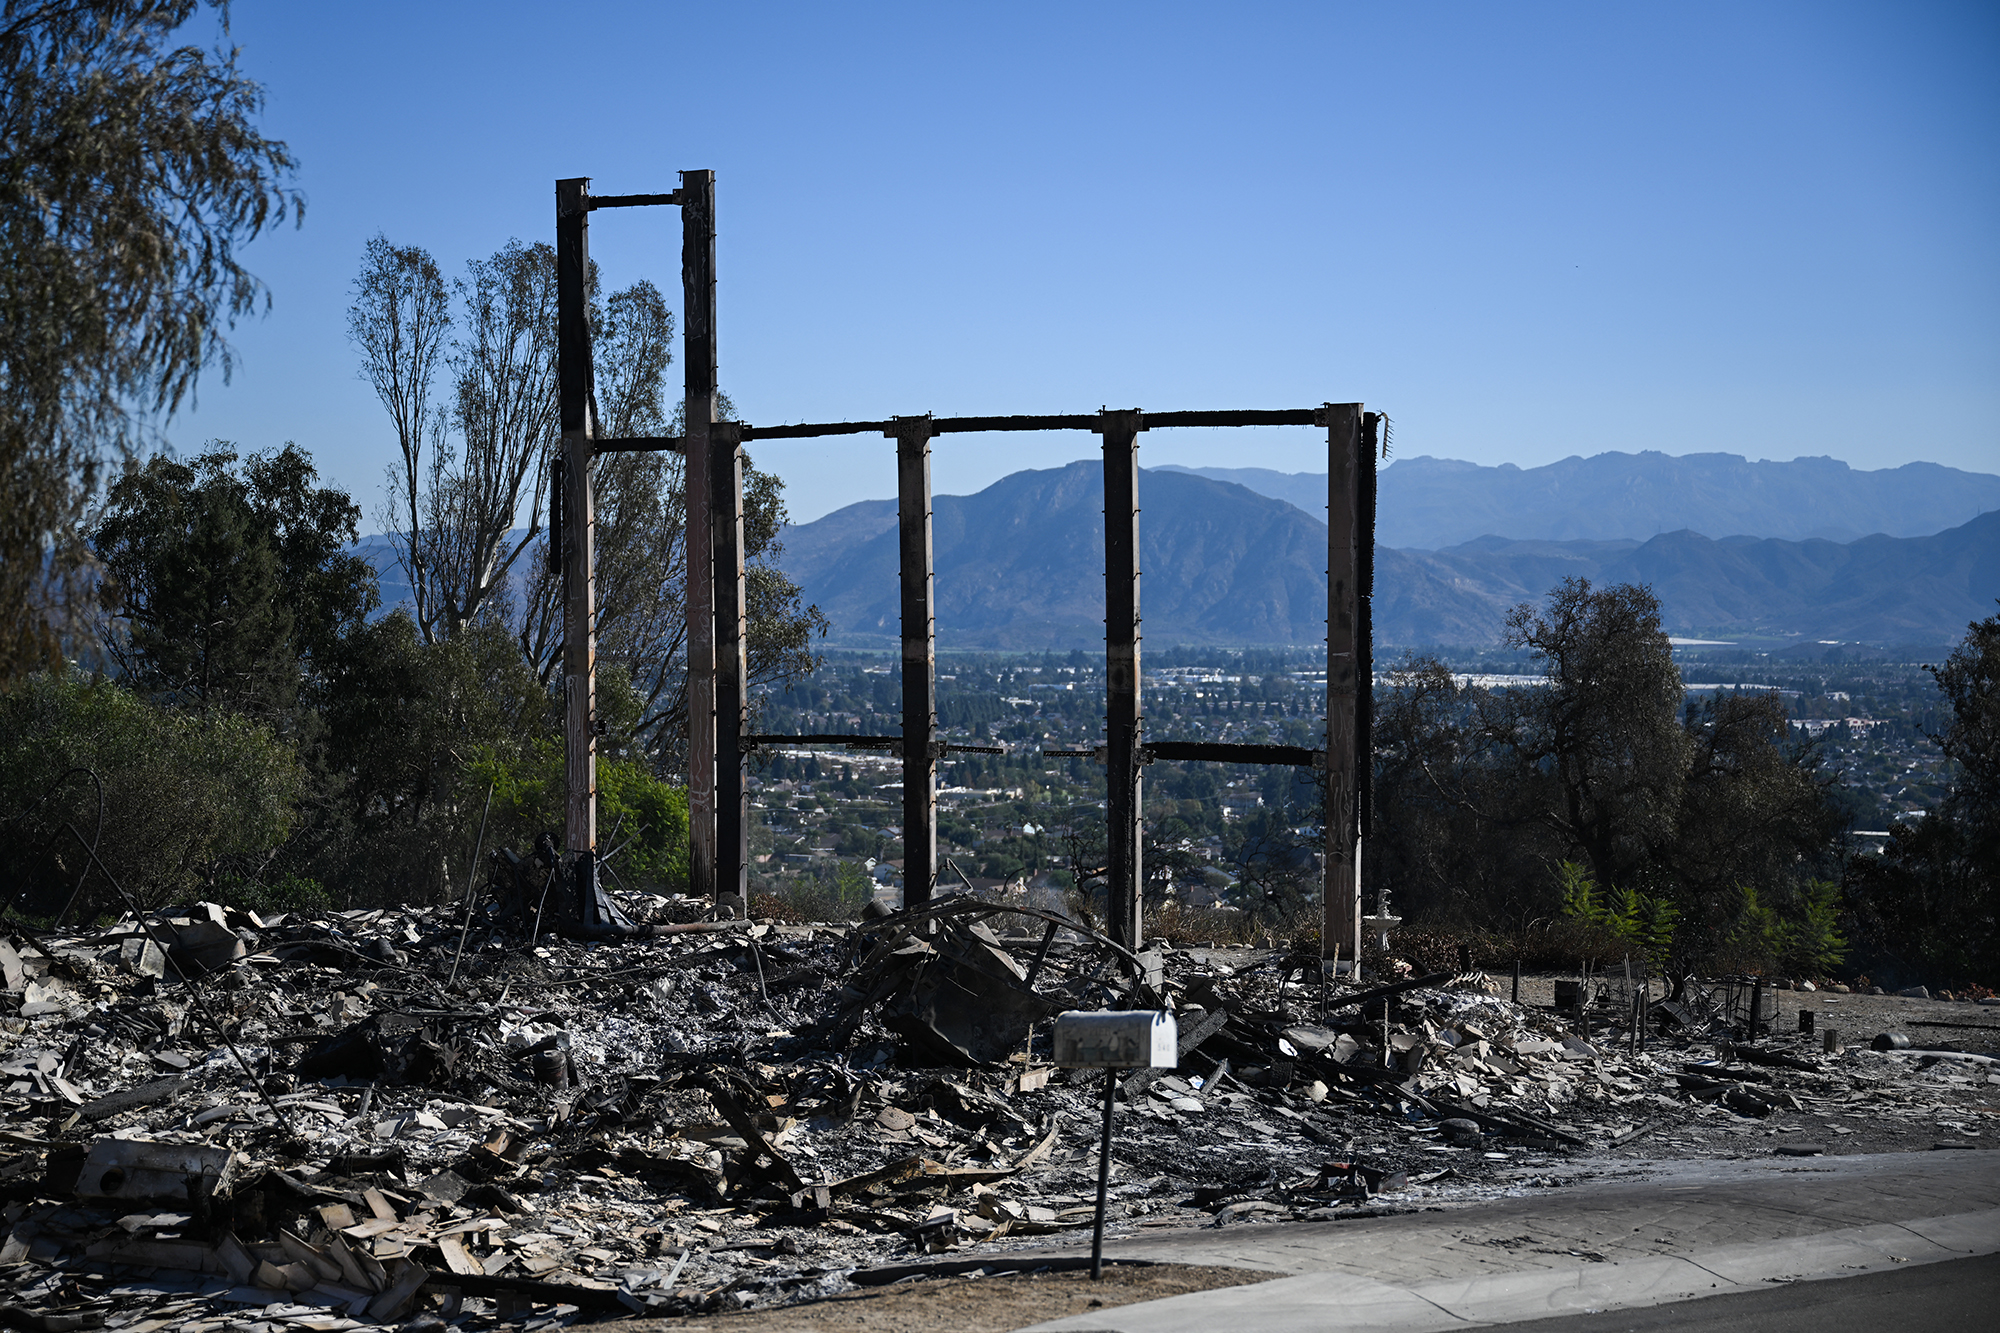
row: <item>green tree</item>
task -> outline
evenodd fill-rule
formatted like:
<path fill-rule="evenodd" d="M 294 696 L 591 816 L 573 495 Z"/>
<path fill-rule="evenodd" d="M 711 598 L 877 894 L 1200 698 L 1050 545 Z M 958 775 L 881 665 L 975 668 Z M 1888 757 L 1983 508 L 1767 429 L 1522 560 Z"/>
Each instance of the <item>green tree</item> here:
<path fill-rule="evenodd" d="M 1782 706 L 1771 696 L 1732 695 L 1687 706 L 1654 605 L 1642 589 L 1593 590 L 1574 582 L 1552 592 L 1547 613 L 1516 609 L 1515 643 L 1542 656 L 1546 685 L 1502 692 L 1462 685 L 1435 658 L 1406 661 L 1377 699 L 1375 815 L 1364 894 L 1386 888 L 1398 911 L 1442 922 L 1526 931 L 1562 917 L 1626 931 L 1669 926 L 1673 953 L 1689 963 L 1742 952 L 1743 884 L 1760 885 L 1772 910 L 1800 920 L 1827 907 L 1815 880 L 1831 873 L 1839 814 L 1814 748 L 1791 743 Z M 1598 895 L 1587 912 L 1558 892 L 1566 873 Z M 1767 962 L 1783 951 L 1759 944 L 1754 952 Z M 1820 956 L 1838 947 L 1822 929 Z"/>
<path fill-rule="evenodd" d="M 1532 793 L 1536 817 L 1584 855 L 1598 884 L 1630 883 L 1673 838 L 1693 749 L 1678 719 L 1684 687 L 1652 592 L 1629 583 L 1595 591 L 1586 579 L 1570 578 L 1549 593 L 1543 610 L 1523 603 L 1509 614 L 1507 646 L 1526 649 L 1543 668 L 1544 686 L 1501 695 L 1487 715 L 1493 741 L 1511 753 L 1523 793 Z"/>
<path fill-rule="evenodd" d="M 1538 815 L 1539 784 L 1525 790 L 1517 781 L 1511 755 L 1492 744 L 1481 714 L 1493 706 L 1485 691 L 1459 684 L 1448 666 L 1433 656 L 1412 656 L 1390 672 L 1389 687 L 1375 692 L 1373 820 L 1363 867 L 1363 901 L 1372 907 L 1385 893 L 1395 913 L 1443 924 L 1522 927 L 1551 911 L 1546 885 L 1548 868 L 1574 852 Z"/>
<path fill-rule="evenodd" d="M 347 902 L 419 901 L 436 896 L 467 873 L 486 784 L 470 772 L 476 759 L 517 760 L 551 730 L 550 700 L 504 627 L 489 623 L 470 626 L 454 638 L 426 644 L 409 615 L 399 610 L 344 637 L 326 659 L 327 768 L 339 779 L 318 822 L 318 841 L 296 848 L 300 869 L 339 889 Z"/>
<path fill-rule="evenodd" d="M 237 248 L 288 216 L 302 216 L 303 198 L 288 187 L 296 166 L 287 146 L 258 132 L 264 90 L 239 72 L 234 51 L 175 44 L 176 33 L 197 13 L 198 0 L 3 0 L 0 11 L 0 424 L 0 682 L 57 660 L 64 626 L 85 598 L 88 552 L 73 528 L 106 471 L 136 454 L 150 425 L 174 413 L 207 365 L 231 370 L 226 331 L 266 293 L 237 259 Z"/>
<path fill-rule="evenodd" d="M 1954 782 L 1942 814 L 1962 828 L 1970 858 L 1990 880 L 2000 873 L 2000 614 L 1968 626 L 1967 635 L 1943 665 L 1929 668 L 1951 710 L 1951 721 L 1943 734 L 1934 737 L 1954 766 Z"/>
<path fill-rule="evenodd" d="M 133 683 L 159 699 L 238 709 L 274 722 L 291 718 L 306 670 L 363 622 L 379 601 L 373 568 L 345 548 L 355 539 L 359 510 L 343 491 L 316 486 L 317 475 L 306 453 L 287 443 L 284 449 L 243 459 L 224 446 L 183 462 L 159 455 L 112 486 L 105 509 L 90 528 L 91 540 L 106 571 L 105 598 L 113 616 L 106 635 L 107 650 Z"/>
<path fill-rule="evenodd" d="M 1940 803 L 1914 824 L 1895 824 L 1884 856 L 1858 858 L 1851 869 L 1851 892 L 1860 915 L 1860 933 L 1872 952 L 1884 953 L 1883 967 L 1869 960 L 1870 971 L 1898 971 L 1935 980 L 2000 981 L 2000 614 L 1970 625 L 1965 638 L 1943 664 L 1930 668 L 1950 710 L 1949 725 L 1933 737 L 1951 762 L 1952 784 Z"/>
<path fill-rule="evenodd" d="M 1792 744 L 1784 704 L 1772 695 L 1729 694 L 1689 705 L 1683 719 L 1690 746 L 1690 763 L 1673 839 L 1660 852 L 1661 877 L 1669 883 L 1685 918 L 1680 944 L 1692 956 L 1710 956 L 1725 943 L 1737 910 L 1739 884 L 1763 885 L 1767 899 L 1790 922 L 1802 921 L 1824 901 L 1816 881 L 1839 870 L 1834 843 L 1843 820 L 1830 792 L 1836 777 L 1822 770 L 1813 743 Z"/>

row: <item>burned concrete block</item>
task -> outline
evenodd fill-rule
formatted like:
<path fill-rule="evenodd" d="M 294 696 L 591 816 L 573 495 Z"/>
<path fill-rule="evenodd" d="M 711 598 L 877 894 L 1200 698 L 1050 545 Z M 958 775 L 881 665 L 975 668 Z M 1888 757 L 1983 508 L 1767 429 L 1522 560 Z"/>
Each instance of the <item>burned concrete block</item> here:
<path fill-rule="evenodd" d="M 226 1196 L 234 1183 L 239 1160 L 232 1151 L 210 1145 L 105 1137 L 94 1140 L 77 1180 L 76 1191 L 80 1197 L 125 1200 L 166 1200 L 199 1203 L 210 1197 Z"/>

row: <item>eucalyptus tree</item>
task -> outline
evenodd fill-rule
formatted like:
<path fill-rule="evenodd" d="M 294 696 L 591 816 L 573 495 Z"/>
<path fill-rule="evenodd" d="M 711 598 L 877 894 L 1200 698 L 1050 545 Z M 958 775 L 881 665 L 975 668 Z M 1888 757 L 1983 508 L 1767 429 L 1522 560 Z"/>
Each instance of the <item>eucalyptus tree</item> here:
<path fill-rule="evenodd" d="M 428 639 L 438 616 L 431 546 L 424 540 L 427 497 L 447 462 L 448 411 L 434 396 L 434 387 L 450 344 L 453 316 L 451 292 L 435 259 L 419 246 L 396 246 L 380 233 L 368 242 L 348 315 L 348 337 L 362 354 L 363 374 L 388 412 L 396 435 L 399 459 L 385 470 L 389 500 L 381 518 L 411 590 L 413 619 Z"/>
<path fill-rule="evenodd" d="M 548 244 L 511 241 L 487 259 L 470 261 L 447 295 L 437 264 L 421 247 L 395 246 L 379 236 L 369 244 L 348 313 L 349 336 L 362 354 L 363 373 L 381 399 L 397 432 L 399 457 L 387 472 L 391 499 L 380 517 L 413 590 L 413 618 L 426 643 L 449 638 L 483 616 L 508 617 L 514 572 L 539 537 L 557 421 L 554 251 Z M 442 402 L 435 395 L 440 370 L 450 377 Z M 464 316 L 454 320 L 454 301 Z"/>
<path fill-rule="evenodd" d="M 545 531 L 548 478 L 556 444 L 555 261 L 551 247 L 512 242 L 448 289 L 434 260 L 419 247 L 399 247 L 379 238 L 369 246 L 348 316 L 351 339 L 398 435 L 399 459 L 388 471 L 390 502 L 381 517 L 412 587 L 413 618 L 426 642 L 446 640 L 485 619 L 512 627 L 525 662 L 548 684 L 560 661 L 563 626 L 560 582 Z M 672 768 L 679 757 L 686 719 L 684 465 L 677 452 L 607 454 L 593 462 L 595 621 L 600 659 L 624 667 L 643 705 L 636 735 L 661 767 Z M 680 406 L 667 406 L 675 319 L 659 289 L 644 279 L 604 297 L 593 265 L 587 289 L 594 371 L 593 410 L 602 437 L 656 437 L 680 433 Z M 827 623 L 776 565 L 786 518 L 780 479 L 745 465 L 746 596 L 752 684 L 782 680 L 814 668 L 812 645 Z"/>
<path fill-rule="evenodd" d="M 264 88 L 238 70 L 236 51 L 178 42 L 177 34 L 199 12 L 198 0 L 0 0 L 0 681 L 56 660 L 66 619 L 87 589 L 88 552 L 75 525 L 107 473 L 134 458 L 154 430 L 185 401 L 203 368 L 232 369 L 227 332 L 236 319 L 269 302 L 265 289 L 237 258 L 238 247 L 303 209 L 291 151 L 258 129 Z M 215 7 L 226 31 L 227 7 Z"/>

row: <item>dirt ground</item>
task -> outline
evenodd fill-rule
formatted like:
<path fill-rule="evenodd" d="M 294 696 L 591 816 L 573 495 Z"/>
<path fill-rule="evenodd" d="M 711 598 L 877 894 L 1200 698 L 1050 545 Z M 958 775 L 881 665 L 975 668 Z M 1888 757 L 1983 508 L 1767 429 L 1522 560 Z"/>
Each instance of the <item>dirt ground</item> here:
<path fill-rule="evenodd" d="M 998 1333 L 1049 1320 L 1106 1308 L 1267 1280 L 1280 1274 L 1219 1267 L 1176 1265 L 1109 1265 L 1101 1281 L 1093 1282 L 1088 1272 L 1023 1273 L 907 1281 L 882 1288 L 852 1292 L 809 1303 L 730 1314 L 622 1321 L 592 1325 L 592 1333 L 658 1333 L 662 1330 L 702 1330 L 711 1333 L 777 1333 L 781 1330 L 866 1330 L 870 1333 L 925 1333 L 936 1329 L 957 1333 Z"/>

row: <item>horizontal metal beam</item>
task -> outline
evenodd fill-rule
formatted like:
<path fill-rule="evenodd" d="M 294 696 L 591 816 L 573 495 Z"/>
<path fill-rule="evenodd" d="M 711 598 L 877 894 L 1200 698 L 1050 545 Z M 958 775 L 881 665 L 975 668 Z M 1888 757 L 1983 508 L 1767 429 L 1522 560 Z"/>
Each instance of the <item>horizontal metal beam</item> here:
<path fill-rule="evenodd" d="M 1299 409 L 1218 411 L 1183 411 L 1141 414 L 1140 429 L 1183 427 L 1234 427 L 1287 425 L 1310 426 L 1321 423 L 1321 409 Z M 1094 432 L 1102 430 L 1106 416 L 1101 413 L 1078 414 L 931 418 L 932 434 L 1067 430 Z M 802 438 L 874 433 L 894 435 L 896 427 L 894 420 L 742 426 L 743 441 Z"/>
<path fill-rule="evenodd" d="M 1153 741 L 1144 746 L 1147 760 L 1164 760 L 1201 761 L 1309 767 L 1320 767 L 1324 761 L 1324 751 L 1296 746 L 1176 741 Z"/>
<path fill-rule="evenodd" d="M 1143 413 L 1143 429 L 1162 429 L 1180 427 L 1234 427 L 1294 425 L 1309 426 L 1318 424 L 1318 409 L 1286 409 L 1280 410 L 1200 411 Z"/>
<path fill-rule="evenodd" d="M 593 455 L 642 452 L 684 452 L 684 437 L 633 437 L 629 438 L 602 438 L 593 441 Z"/>
<path fill-rule="evenodd" d="M 599 209 L 664 205 L 677 206 L 684 202 L 679 191 L 661 194 L 637 194 L 613 196 L 600 196 L 587 198 L 586 207 L 593 211 Z"/>
<path fill-rule="evenodd" d="M 860 749 L 889 749 L 899 753 L 904 739 L 899 736 L 872 736 L 837 734 L 757 734 L 746 737 L 746 743 L 754 746 L 777 745 L 842 745 Z M 944 740 L 937 743 L 939 756 L 956 753 L 1007 754 L 1007 747 L 965 744 Z"/>
<path fill-rule="evenodd" d="M 756 746 L 789 744 L 800 745 L 835 744 L 867 749 L 884 749 L 900 746 L 903 739 L 899 736 L 829 734 L 753 734 L 745 738 L 747 743 Z"/>

